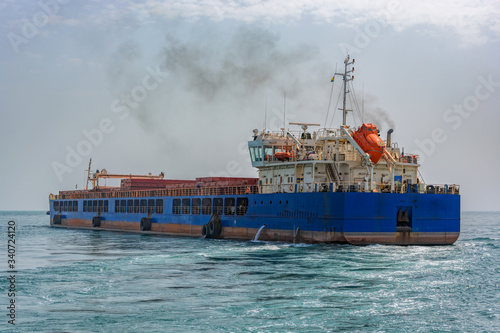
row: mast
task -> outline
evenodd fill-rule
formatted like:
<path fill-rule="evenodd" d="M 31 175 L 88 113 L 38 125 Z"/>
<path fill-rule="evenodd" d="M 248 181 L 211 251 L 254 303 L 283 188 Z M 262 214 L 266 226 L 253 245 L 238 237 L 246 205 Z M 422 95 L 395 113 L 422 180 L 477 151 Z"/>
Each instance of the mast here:
<path fill-rule="evenodd" d="M 87 173 L 87 177 L 86 190 L 88 190 L 88 186 L 90 179 L 91 181 L 90 175 L 91 169 L 91 165 L 92 159 L 90 158 L 88 169 L 89 170 L 85 170 L 89 173 Z"/>
<path fill-rule="evenodd" d="M 343 98 L 343 107 L 338 109 L 343 111 L 343 121 L 342 125 L 345 126 L 346 124 L 347 113 L 348 111 L 352 111 L 352 109 L 347 109 L 346 106 L 346 99 L 347 93 L 351 92 L 347 90 L 347 82 L 353 80 L 354 76 L 349 73 L 355 72 L 354 71 L 354 67 L 351 69 L 349 69 L 349 66 L 355 63 L 355 59 L 351 60 L 353 61 L 349 63 L 350 57 L 348 54 L 346 58 L 344 61 L 345 66 L 344 73 L 335 73 L 335 75 L 341 75 L 343 78 L 343 86 L 344 84 L 343 91 L 344 91 Z"/>

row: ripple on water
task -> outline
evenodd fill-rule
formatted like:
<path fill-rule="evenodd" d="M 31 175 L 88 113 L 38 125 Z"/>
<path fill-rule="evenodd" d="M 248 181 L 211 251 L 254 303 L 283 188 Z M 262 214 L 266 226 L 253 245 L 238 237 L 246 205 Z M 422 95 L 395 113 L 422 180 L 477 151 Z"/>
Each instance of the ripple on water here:
<path fill-rule="evenodd" d="M 499 293 L 500 213 L 464 213 L 462 217 L 462 235 L 454 246 L 416 247 L 325 245 L 226 241 L 47 228 L 47 217 L 42 213 L 0 213 L 4 218 L 18 221 L 19 265 L 18 279 L 19 331 L 106 331 L 247 332 L 302 332 L 367 331 L 396 332 L 431 331 L 499 331 L 500 298 Z"/>

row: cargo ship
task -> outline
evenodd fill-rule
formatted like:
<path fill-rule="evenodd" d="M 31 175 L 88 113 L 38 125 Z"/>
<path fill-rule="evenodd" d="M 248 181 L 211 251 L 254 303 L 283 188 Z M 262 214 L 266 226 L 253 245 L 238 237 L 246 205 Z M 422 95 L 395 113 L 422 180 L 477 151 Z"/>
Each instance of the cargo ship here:
<path fill-rule="evenodd" d="M 321 124 L 292 122 L 293 130 L 282 128 L 278 131 L 254 130 L 248 145 L 252 166 L 258 170 L 258 178 L 218 177 L 206 177 L 189 180 L 165 179 L 164 174 L 148 175 L 111 174 L 105 169 L 92 171 L 89 163 L 86 189 L 62 191 L 49 197 L 51 227 L 119 231 L 224 239 L 312 243 L 419 245 L 441 245 L 452 244 L 458 239 L 460 231 L 460 187 L 456 184 L 426 184 L 421 177 L 417 155 L 405 153 L 391 137 L 394 130 L 389 130 L 384 141 L 374 124 L 364 123 L 357 128 L 346 125 L 347 113 L 346 97 L 349 93 L 348 85 L 353 78 L 353 62 L 348 55 L 344 62 L 344 71 L 333 75 L 342 77 L 343 83 L 342 125 L 337 128 L 319 128 Z M 104 187 L 101 182 L 109 178 L 121 179 L 119 187 Z"/>

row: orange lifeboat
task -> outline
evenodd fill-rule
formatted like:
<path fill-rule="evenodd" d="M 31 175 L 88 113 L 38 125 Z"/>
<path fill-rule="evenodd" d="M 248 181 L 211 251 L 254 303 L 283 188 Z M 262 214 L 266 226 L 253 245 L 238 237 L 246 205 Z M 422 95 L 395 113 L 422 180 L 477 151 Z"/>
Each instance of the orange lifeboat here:
<path fill-rule="evenodd" d="M 291 155 L 289 152 L 276 152 L 274 155 L 275 158 L 282 161 L 289 160 Z"/>
<path fill-rule="evenodd" d="M 354 132 L 352 136 L 364 152 L 370 154 L 370 159 L 373 163 L 377 164 L 384 152 L 385 148 L 385 144 L 382 139 L 378 135 L 377 127 L 373 124 L 366 124 L 364 123 L 358 130 Z"/>

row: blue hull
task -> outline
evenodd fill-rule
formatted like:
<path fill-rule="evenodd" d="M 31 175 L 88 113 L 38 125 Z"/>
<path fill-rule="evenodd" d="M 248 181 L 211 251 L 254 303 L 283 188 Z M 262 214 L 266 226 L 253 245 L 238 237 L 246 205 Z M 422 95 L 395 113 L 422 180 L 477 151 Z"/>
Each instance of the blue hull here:
<path fill-rule="evenodd" d="M 429 245 L 452 244 L 458 239 L 460 231 L 460 196 L 442 194 L 336 192 L 247 194 L 235 195 L 176 197 L 157 197 L 50 200 L 50 208 L 51 226 L 141 232 L 142 220 L 146 218 L 150 226 L 142 232 L 200 237 L 217 209 L 214 199 L 220 198 L 226 205 L 220 206 L 221 214 L 219 218 L 221 230 L 214 238 L 233 239 L 253 239 L 260 227 L 265 226 L 259 236 L 260 240 L 315 243 L 387 244 L 408 245 L 412 244 Z M 115 207 L 116 201 L 125 201 L 129 203 L 134 200 L 139 201 L 139 208 L 128 206 Z M 212 199 L 210 209 L 204 210 L 194 204 L 208 198 Z M 152 199 L 162 203 L 149 207 L 140 205 Z M 247 205 L 242 212 L 235 203 L 244 201 Z M 92 219 L 99 216 L 99 226 L 92 226 Z M 97 207 L 91 203 L 95 201 L 102 201 Z M 64 201 L 75 202 L 65 207 Z M 231 204 L 231 199 L 233 208 L 227 206 L 227 200 Z"/>

